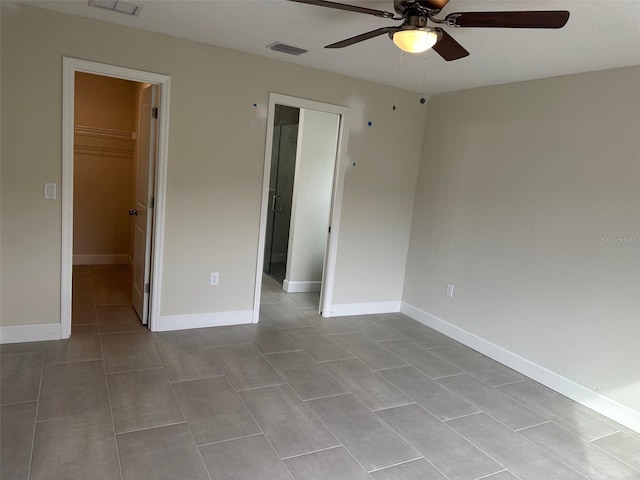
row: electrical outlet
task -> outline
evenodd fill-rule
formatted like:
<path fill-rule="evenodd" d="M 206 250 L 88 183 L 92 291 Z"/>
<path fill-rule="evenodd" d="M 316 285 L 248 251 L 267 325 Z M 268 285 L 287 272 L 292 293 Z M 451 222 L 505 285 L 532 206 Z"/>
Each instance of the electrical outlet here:
<path fill-rule="evenodd" d="M 452 298 L 453 296 L 454 289 L 454 285 L 450 284 L 447 284 L 446 287 L 446 294 L 447 296 Z"/>
<path fill-rule="evenodd" d="M 212 272 L 210 275 L 210 284 L 211 286 L 215 286 L 219 285 L 219 273 L 215 272 Z"/>

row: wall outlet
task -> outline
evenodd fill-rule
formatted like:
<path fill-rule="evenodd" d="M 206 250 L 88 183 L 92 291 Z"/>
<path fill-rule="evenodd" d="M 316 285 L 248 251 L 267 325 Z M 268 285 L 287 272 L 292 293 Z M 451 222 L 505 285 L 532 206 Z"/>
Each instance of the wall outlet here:
<path fill-rule="evenodd" d="M 210 275 L 210 284 L 211 286 L 215 286 L 219 285 L 219 273 L 215 272 L 212 272 Z"/>
<path fill-rule="evenodd" d="M 446 294 L 447 296 L 452 298 L 453 296 L 454 289 L 454 285 L 450 284 L 447 284 L 446 287 Z"/>

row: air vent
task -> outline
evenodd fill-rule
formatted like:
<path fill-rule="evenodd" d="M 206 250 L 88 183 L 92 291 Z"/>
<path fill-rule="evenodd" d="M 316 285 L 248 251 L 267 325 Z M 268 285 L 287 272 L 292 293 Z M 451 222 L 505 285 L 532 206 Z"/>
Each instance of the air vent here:
<path fill-rule="evenodd" d="M 289 45 L 278 42 L 267 46 L 271 50 L 291 55 L 297 56 L 308 52 L 308 50 Z"/>
<path fill-rule="evenodd" d="M 127 2 L 118 0 L 89 0 L 89 5 L 108 10 L 130 15 L 134 16 L 138 16 L 142 8 L 142 5 Z"/>

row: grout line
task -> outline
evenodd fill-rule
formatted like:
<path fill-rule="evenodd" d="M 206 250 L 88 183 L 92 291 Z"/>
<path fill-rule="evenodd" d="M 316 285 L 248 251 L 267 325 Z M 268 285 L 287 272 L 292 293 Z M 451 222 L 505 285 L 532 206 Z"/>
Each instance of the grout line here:
<path fill-rule="evenodd" d="M 288 384 L 285 380 L 281 383 L 266 385 L 257 387 L 253 387 L 244 389 L 240 389 L 240 390 L 236 389 L 230 381 L 230 382 L 236 393 L 238 393 L 256 390 L 265 388 L 269 388 L 284 385 L 288 385 Z"/>
<path fill-rule="evenodd" d="M 594 444 L 590 441 L 586 441 L 591 445 L 607 455 L 617 460 L 623 464 L 627 466 L 634 471 L 640 472 L 640 468 L 630 465 L 629 463 L 613 453 L 606 450 L 598 445 Z M 616 432 L 605 436 L 598 439 L 604 438 L 621 432 Z"/>
<path fill-rule="evenodd" d="M 220 373 L 222 374 L 215 375 L 211 375 L 200 377 L 184 379 L 172 381 L 173 380 L 169 379 L 169 383 L 173 385 L 175 384 L 182 383 L 198 381 L 211 379 L 216 378 L 225 377 L 224 373 Z"/>
<path fill-rule="evenodd" d="M 620 430 L 613 432 L 588 440 L 584 439 L 589 443 L 591 443 L 602 439 L 616 434 L 621 432 L 621 430 Z M 571 429 L 570 432 L 571 430 L 573 434 L 573 432 Z"/>
<path fill-rule="evenodd" d="M 248 407 L 246 403 L 239 394 L 239 392 L 236 392 L 236 395 L 259 429 L 264 438 L 271 448 L 272 451 L 280 461 L 293 480 L 294 476 L 289 469 L 278 453 L 273 444 L 264 431 L 263 427 L 260 424 L 249 407 Z M 227 379 L 227 380 L 231 386 L 231 382 Z"/>
<path fill-rule="evenodd" d="M 505 386 L 510 385 L 521 383 L 523 383 L 527 380 L 522 379 L 520 380 L 519 380 L 503 383 L 504 384 L 494 385 L 491 387 L 496 388 L 497 388 Z"/>
<path fill-rule="evenodd" d="M 109 372 L 106 372 L 106 368 L 105 366 L 105 371 L 107 376 L 112 375 L 135 372 L 153 370 L 164 369 L 164 367 L 162 366 L 158 366 L 156 367 L 142 368 L 138 369 L 128 370 Z"/>
<path fill-rule="evenodd" d="M 103 356 L 99 358 L 85 358 L 77 360 L 73 360 L 63 361 L 44 363 L 45 366 L 52 365 L 63 365 L 75 363 L 84 363 L 96 361 L 104 361 L 104 360 Z"/>
<path fill-rule="evenodd" d="M 225 348 L 238 347 L 250 345 L 253 346 L 255 345 L 248 341 L 244 343 L 237 343 L 225 345 L 211 346 L 204 346 L 209 350 L 215 350 Z M 205 327 L 208 328 L 220 328 L 218 327 Z"/>
<path fill-rule="evenodd" d="M 546 420 L 546 421 L 531 425 L 524 427 L 523 427 L 516 429 L 512 429 L 516 432 L 519 432 L 532 428 L 550 423 L 552 423 L 551 420 Z"/>
<path fill-rule="evenodd" d="M 66 415 L 58 417 L 49 418 L 42 420 L 36 421 L 37 424 L 43 424 L 62 420 L 71 419 L 84 416 L 90 415 L 94 415 L 111 411 L 105 408 L 104 410 L 92 412 L 87 412 L 70 415 Z"/>
<path fill-rule="evenodd" d="M 36 399 L 23 401 L 7 403 L 0 404 L 0 407 L 4 407 L 29 403 L 38 403 L 39 401 L 37 397 Z"/>
<path fill-rule="evenodd" d="M 463 418 L 468 417 L 482 413 L 486 413 L 484 411 L 480 410 L 479 411 L 467 414 L 461 415 L 456 417 L 448 418 L 445 420 L 440 420 L 444 423 L 448 422 L 449 421 L 455 420 Z M 477 405 L 472 404 L 471 405 L 475 407 Z"/>
<path fill-rule="evenodd" d="M 301 398 L 305 403 L 321 399 L 331 398 L 336 397 L 348 395 L 352 395 L 352 393 L 348 391 L 345 392 L 336 394 L 328 395 L 317 397 L 306 399 L 302 399 L 302 396 Z"/>
<path fill-rule="evenodd" d="M 441 379 L 454 377 L 464 375 L 468 375 L 472 376 L 468 373 L 469 372 L 463 371 L 462 372 L 454 374 L 436 377 L 432 377 L 432 380 L 437 380 Z M 456 368 L 461 368 L 459 367 L 458 367 Z M 474 377 L 472 378 L 477 378 L 475 377 Z"/>
<path fill-rule="evenodd" d="M 343 448 L 347 449 L 342 444 L 320 449 L 293 455 L 286 457 L 282 457 L 281 460 L 283 461 L 304 456 L 322 452 L 339 448 Z"/>
<path fill-rule="evenodd" d="M 173 422 L 165 424 L 151 426 L 138 429 L 130 430 L 117 433 L 116 432 L 116 437 L 120 435 L 125 435 L 133 433 L 141 432 L 146 431 L 178 425 L 187 424 L 187 420 L 182 420 L 184 421 L 177 422 Z"/>
<path fill-rule="evenodd" d="M 376 369 L 371 369 L 375 372 L 379 372 L 391 370 L 401 368 L 412 367 L 418 369 L 421 373 L 425 373 L 413 365 L 409 363 L 408 363 L 404 365 L 399 365 L 391 367 L 382 368 Z M 403 361 L 405 361 L 404 358 Z"/>
<path fill-rule="evenodd" d="M 317 364 L 322 364 L 340 361 L 347 360 L 353 360 L 357 358 L 353 356 L 349 356 L 351 357 L 340 358 L 328 360 L 316 361 Z"/>
<path fill-rule="evenodd" d="M 106 364 L 103 358 L 102 362 L 103 364 L 104 380 L 106 385 L 106 389 L 109 407 L 109 411 L 111 418 L 112 422 L 113 436 L 120 475 L 121 480 L 123 478 L 122 465 L 120 455 L 119 447 L 118 443 L 112 404 L 111 400 L 111 396 L 106 369 Z M 100 335 L 99 336 L 100 348 L 104 359 L 104 352 L 102 344 L 102 339 Z"/>
<path fill-rule="evenodd" d="M 199 449 L 200 448 L 218 444 L 239 440 L 243 439 L 262 435 L 265 436 L 264 432 L 260 431 L 260 432 L 252 434 L 245 435 L 237 437 L 230 438 L 213 442 L 204 443 L 204 444 L 197 445 Z M 258 424 L 258 428 L 260 428 L 259 426 Z"/>
<path fill-rule="evenodd" d="M 203 468 L 210 480 L 213 480 L 212 476 L 207 467 L 205 462 L 190 425 L 182 407 L 179 401 L 176 393 L 174 389 L 173 384 L 169 381 L 169 377 L 165 368 L 165 377 L 172 393 L 175 402 L 185 422 L 179 422 L 181 423 L 185 423 L 192 440 L 194 446 L 202 463 Z"/>
<path fill-rule="evenodd" d="M 417 452 L 420 456 L 415 458 L 404 461 L 390 465 L 371 470 L 366 473 L 370 473 L 369 474 L 377 472 L 395 467 L 413 462 L 423 459 L 429 463 L 427 459 L 422 455 L 418 452 Z M 445 477 L 443 478 L 447 478 L 449 477 Z"/>
<path fill-rule="evenodd" d="M 28 475 L 27 478 L 31 478 L 31 473 L 34 455 L 35 445 L 35 439 L 37 431 L 38 416 L 40 407 L 40 398 L 42 391 L 42 387 L 44 376 L 44 372 L 45 366 L 44 362 L 45 354 L 44 348 L 43 346 L 41 363 L 40 380 L 38 390 L 36 408 L 34 420 L 33 433 L 31 444 L 30 456 L 29 457 Z"/>
<path fill-rule="evenodd" d="M 99 331 L 100 336 L 105 336 L 121 334 L 125 334 L 144 333 L 150 333 L 149 329 L 144 328 L 144 325 L 140 324 L 142 328 L 137 328 L 134 330 L 128 330 L 109 332 L 105 332 Z"/>
<path fill-rule="evenodd" d="M 489 479 L 493 476 L 504 472 L 512 473 L 505 469 L 498 472 L 496 472 L 480 477 L 479 477 L 474 480 L 478 480 Z"/>
<path fill-rule="evenodd" d="M 374 414 L 382 411 L 387 410 L 404 407 L 412 405 L 417 405 L 421 407 L 422 406 L 418 404 L 410 398 L 407 399 L 411 401 L 410 402 L 401 404 L 384 407 L 376 409 L 370 409 Z"/>
<path fill-rule="evenodd" d="M 366 472 L 366 468 L 355 457 L 338 437 L 311 407 L 299 396 L 295 390 L 289 386 L 295 395 L 299 397 L 305 406 L 311 413 L 320 423 L 326 430 L 339 444 L 331 448 L 342 446 L 345 450 L 354 460 L 362 469 L 362 470 Z M 352 395 L 358 402 L 362 403 L 357 397 L 349 392 L 341 395 Z M 333 377 L 332 372 L 328 372 L 331 377 Z M 341 385 L 342 385 L 337 379 L 335 380 Z M 367 409 L 366 405 L 362 404 Z"/>

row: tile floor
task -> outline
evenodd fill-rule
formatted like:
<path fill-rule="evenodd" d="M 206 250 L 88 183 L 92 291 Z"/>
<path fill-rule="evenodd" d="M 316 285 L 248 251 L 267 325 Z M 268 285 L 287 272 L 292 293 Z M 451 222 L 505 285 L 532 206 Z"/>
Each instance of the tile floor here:
<path fill-rule="evenodd" d="M 6 345 L 1 346 L 1 479 L 6 480 L 85 480 L 89 479 L 220 480 L 274 479 L 319 480 L 373 479 L 377 480 L 640 479 L 640 435 L 619 425 L 400 314 L 324 319 L 316 315 L 317 294 L 285 294 L 273 280 L 265 278 L 261 324 L 152 334 L 140 325 L 129 304 L 130 273 L 124 267 L 81 267 L 74 270 L 73 334 L 70 340 Z"/>

